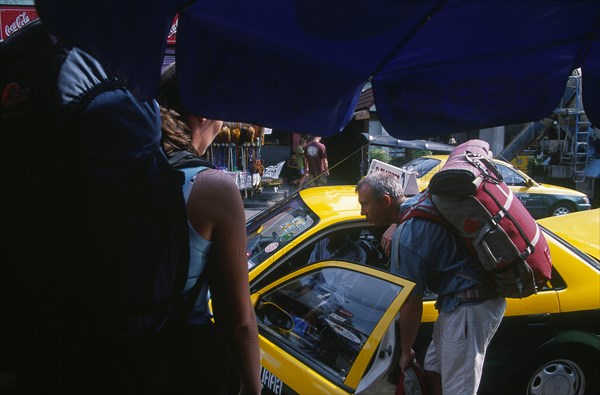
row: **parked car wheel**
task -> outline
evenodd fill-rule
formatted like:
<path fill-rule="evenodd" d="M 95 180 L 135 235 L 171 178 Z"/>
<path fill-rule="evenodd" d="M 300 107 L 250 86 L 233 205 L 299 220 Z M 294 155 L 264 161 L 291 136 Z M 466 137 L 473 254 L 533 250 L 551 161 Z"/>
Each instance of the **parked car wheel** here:
<path fill-rule="evenodd" d="M 584 351 L 579 352 L 562 349 L 561 351 L 554 350 L 553 352 L 546 354 L 529 364 L 522 378 L 514 389 L 515 393 L 523 393 L 529 395 L 533 395 L 553 393 L 568 395 L 575 395 L 596 394 L 598 389 L 595 374 L 594 365 L 590 359 L 584 356 Z"/>
<path fill-rule="evenodd" d="M 551 216 L 556 216 L 568 214 L 572 212 L 576 211 L 570 203 L 564 202 L 560 202 L 556 204 L 551 208 Z"/>

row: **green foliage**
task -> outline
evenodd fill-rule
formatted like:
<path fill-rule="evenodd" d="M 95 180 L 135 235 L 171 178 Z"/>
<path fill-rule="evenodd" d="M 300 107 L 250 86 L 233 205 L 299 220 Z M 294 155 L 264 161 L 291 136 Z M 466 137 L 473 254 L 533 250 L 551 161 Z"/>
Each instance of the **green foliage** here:
<path fill-rule="evenodd" d="M 428 150 L 414 150 L 412 155 L 414 159 L 415 158 L 423 156 L 429 156 L 433 154 L 432 151 Z"/>
<path fill-rule="evenodd" d="M 376 159 L 382 162 L 388 163 L 390 162 L 390 158 L 389 154 L 381 149 L 371 149 L 370 154 L 371 160 Z"/>

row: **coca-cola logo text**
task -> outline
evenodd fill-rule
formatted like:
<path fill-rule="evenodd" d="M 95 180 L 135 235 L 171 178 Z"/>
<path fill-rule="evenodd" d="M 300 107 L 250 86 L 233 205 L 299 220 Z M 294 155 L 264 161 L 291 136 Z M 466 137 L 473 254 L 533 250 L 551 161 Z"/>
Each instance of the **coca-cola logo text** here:
<path fill-rule="evenodd" d="M 14 22 L 10 23 L 11 24 L 6 25 L 4 29 L 6 36 L 9 36 L 25 26 L 26 24 L 30 22 L 30 18 L 27 14 L 27 12 L 22 12 L 15 18 Z"/>
<path fill-rule="evenodd" d="M 170 29 L 168 36 L 169 38 L 175 36 L 177 32 L 178 22 L 178 17 L 173 23 Z"/>

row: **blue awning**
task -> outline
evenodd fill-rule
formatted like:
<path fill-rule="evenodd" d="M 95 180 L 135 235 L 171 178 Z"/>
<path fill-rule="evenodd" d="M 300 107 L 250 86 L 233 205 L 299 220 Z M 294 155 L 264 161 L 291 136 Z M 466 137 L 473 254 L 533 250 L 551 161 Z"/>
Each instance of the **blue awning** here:
<path fill-rule="evenodd" d="M 574 69 L 581 68 L 585 111 L 593 124 L 600 125 L 600 1 L 466 1 L 306 0 L 222 0 L 166 0 L 115 2 L 107 1 L 37 0 L 40 16 L 62 37 L 91 52 L 129 83 L 131 88 L 144 97 L 156 96 L 169 27 L 175 13 L 180 13 L 177 37 L 176 56 L 184 104 L 193 112 L 211 118 L 251 123 L 284 130 L 299 131 L 329 136 L 340 131 L 350 120 L 362 89 L 367 81 L 371 81 L 376 106 L 383 126 L 392 136 L 407 139 L 538 120 L 550 115 L 561 99 L 569 76 Z"/>

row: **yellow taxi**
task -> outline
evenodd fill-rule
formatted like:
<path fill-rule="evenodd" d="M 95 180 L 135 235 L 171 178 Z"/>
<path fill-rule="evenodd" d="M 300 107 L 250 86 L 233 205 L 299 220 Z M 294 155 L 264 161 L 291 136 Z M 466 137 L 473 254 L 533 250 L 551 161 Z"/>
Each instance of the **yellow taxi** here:
<path fill-rule="evenodd" d="M 264 394 L 372 394 L 395 393 L 395 360 L 399 351 L 395 333 L 395 316 L 415 284 L 389 273 L 389 261 L 378 246 L 384 229 L 373 227 L 362 218 L 353 185 L 307 188 L 247 220 L 248 244 L 247 248 L 250 285 L 259 327 L 261 355 L 261 377 Z M 596 365 L 600 357 L 600 266 L 597 234 L 578 233 L 573 229 L 586 229 L 591 219 L 597 230 L 600 210 L 593 210 L 584 217 L 571 220 L 571 214 L 540 221 L 551 249 L 554 267 L 551 281 L 535 295 L 524 299 L 509 299 L 506 315 L 488 350 L 479 394 L 597 394 L 599 389 Z M 436 295 L 425 295 L 423 322 L 416 348 L 419 358 L 423 357 L 437 314 L 433 306 Z M 341 253 L 331 256 L 322 253 L 328 244 Z M 584 249 L 583 245 L 595 245 L 596 249 Z"/>
<path fill-rule="evenodd" d="M 537 219 L 552 216 L 563 215 L 571 212 L 582 211 L 591 209 L 589 198 L 583 193 L 572 189 L 548 184 L 540 184 L 511 164 L 494 158 L 493 160 L 507 185 L 528 210 L 533 217 Z M 449 155 L 431 155 L 416 158 L 405 164 L 401 168 L 407 171 L 416 173 L 417 183 L 419 190 L 425 189 L 433 176 L 443 167 Z"/>

